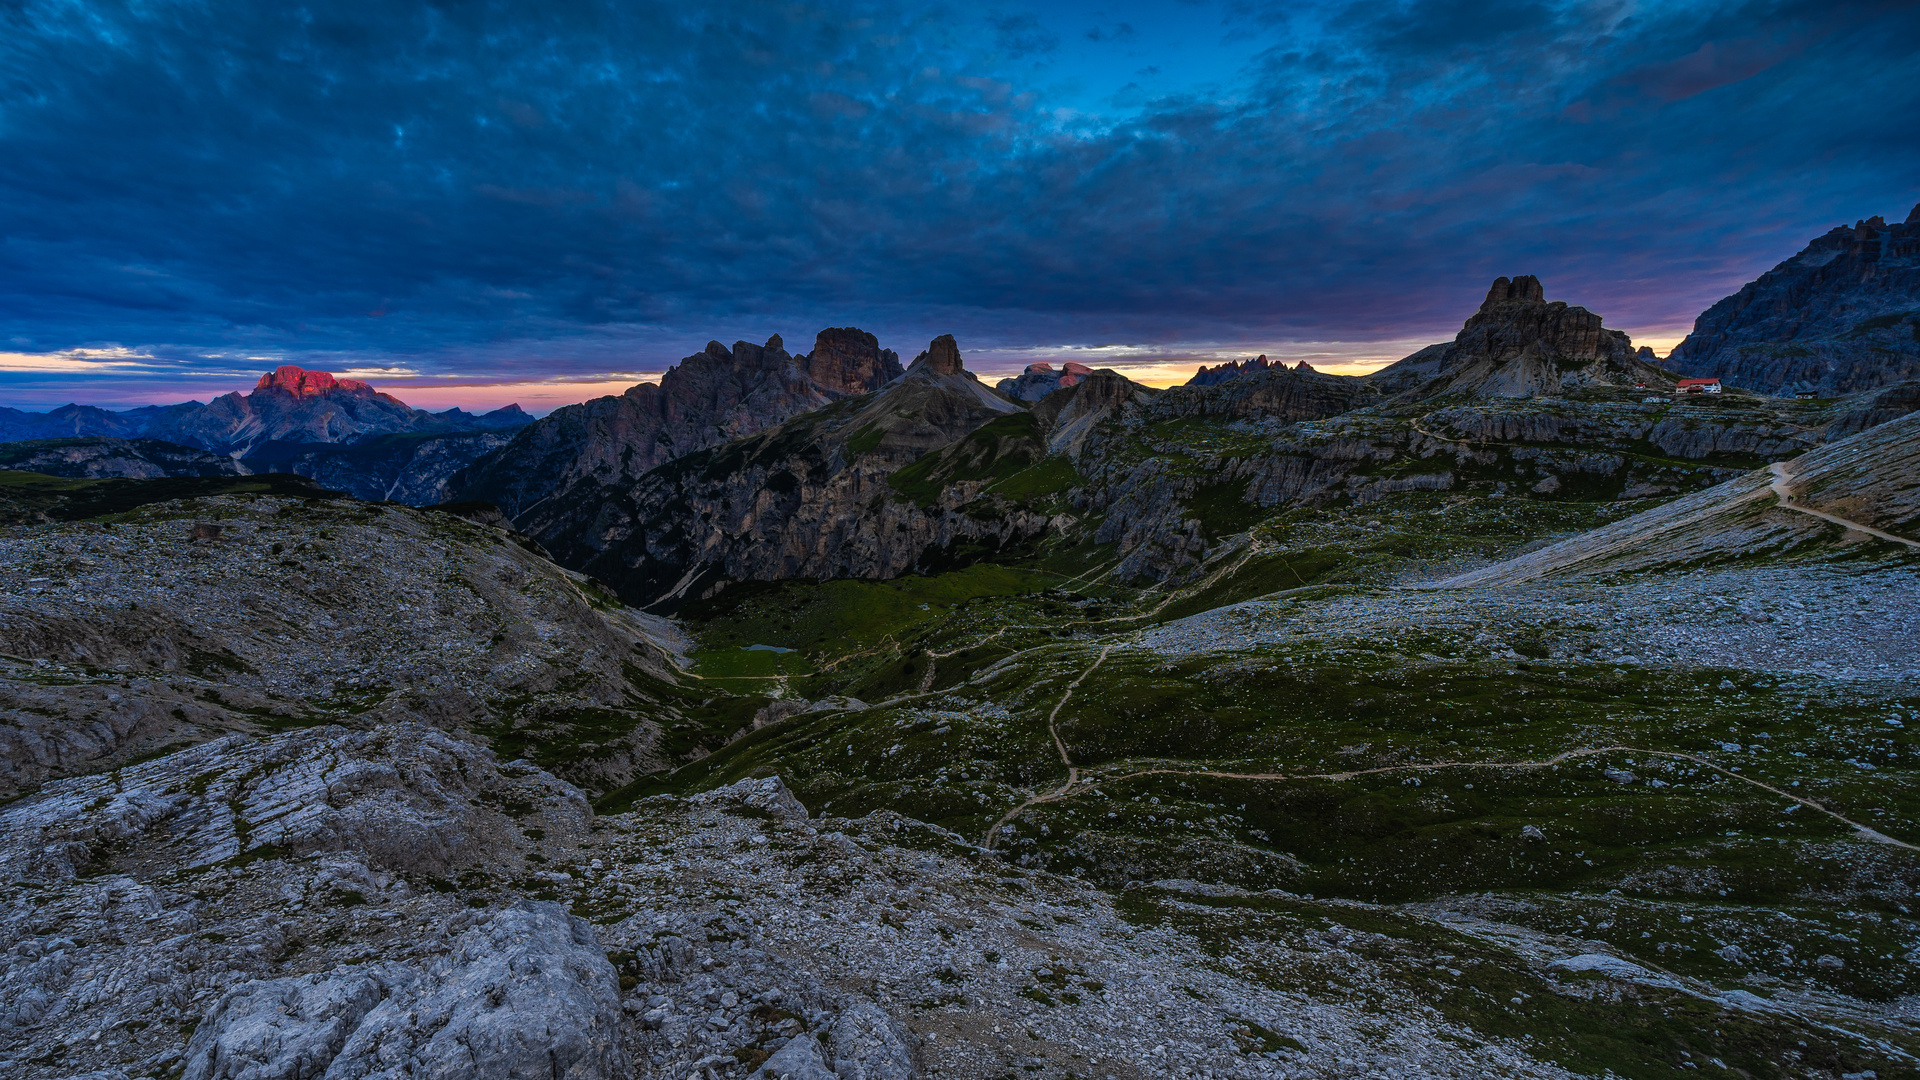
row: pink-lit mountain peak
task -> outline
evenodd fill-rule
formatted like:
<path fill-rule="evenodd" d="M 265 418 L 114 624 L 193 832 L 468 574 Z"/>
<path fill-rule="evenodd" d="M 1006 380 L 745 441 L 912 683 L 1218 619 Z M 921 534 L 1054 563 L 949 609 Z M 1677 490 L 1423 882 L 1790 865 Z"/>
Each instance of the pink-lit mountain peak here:
<path fill-rule="evenodd" d="M 331 373 L 323 371 L 310 371 L 294 365 L 283 365 L 261 377 L 255 386 L 255 392 L 276 389 L 298 396 L 318 396 L 335 390 L 374 393 L 370 385 L 363 380 L 353 379 L 336 379 Z"/>

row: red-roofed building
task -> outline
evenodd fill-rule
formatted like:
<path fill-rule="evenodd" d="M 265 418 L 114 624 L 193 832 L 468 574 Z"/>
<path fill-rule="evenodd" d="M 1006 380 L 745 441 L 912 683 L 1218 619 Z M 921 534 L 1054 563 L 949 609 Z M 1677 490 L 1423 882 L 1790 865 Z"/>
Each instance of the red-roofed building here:
<path fill-rule="evenodd" d="M 1715 376 L 1705 378 L 1684 378 L 1677 381 L 1675 388 L 1675 393 L 1682 394 L 1691 394 L 1706 393 L 1717 394 L 1722 392 L 1722 386 L 1720 380 Z"/>

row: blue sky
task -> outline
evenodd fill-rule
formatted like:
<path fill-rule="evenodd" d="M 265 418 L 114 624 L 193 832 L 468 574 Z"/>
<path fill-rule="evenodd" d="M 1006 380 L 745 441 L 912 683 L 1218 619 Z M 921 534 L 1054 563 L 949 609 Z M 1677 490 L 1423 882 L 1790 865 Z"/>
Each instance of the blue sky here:
<path fill-rule="evenodd" d="M 652 374 L 707 342 L 781 334 L 798 350 L 824 325 L 862 325 L 908 357 L 936 333 L 955 332 L 977 370 L 1072 357 L 1154 373 L 1259 351 L 1357 367 L 1451 335 L 1497 274 L 1538 273 L 1552 298 L 1583 304 L 1664 350 L 1703 308 L 1834 225 L 1875 214 L 1904 217 L 1920 195 L 1920 5 L 1888 2 L 1558 3 L 1517 0 L 1281 4 L 1244 0 L 1040 4 L 452 2 L 261 4 L 220 0 L 0 4 L 0 405 L 128 404 L 236 390 L 279 361 L 360 373 L 412 402 L 554 406 Z"/>

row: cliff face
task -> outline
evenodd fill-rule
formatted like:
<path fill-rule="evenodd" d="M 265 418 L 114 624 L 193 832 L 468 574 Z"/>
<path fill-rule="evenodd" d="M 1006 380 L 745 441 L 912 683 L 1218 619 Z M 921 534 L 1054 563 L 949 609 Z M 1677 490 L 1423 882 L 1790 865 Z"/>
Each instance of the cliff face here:
<path fill-rule="evenodd" d="M 756 433 L 845 397 L 873 392 L 902 372 L 897 358 L 870 334 L 851 328 L 821 330 L 812 353 L 793 357 L 776 334 L 764 346 L 738 341 L 730 351 L 715 341 L 669 370 L 658 384 L 638 384 L 623 393 L 560 409 L 522 431 L 512 442 L 479 461 L 449 482 L 449 498 L 495 502 L 522 529 L 552 547 L 591 525 L 593 498 L 585 493 L 623 490 L 656 466 L 700 449 Z"/>
<path fill-rule="evenodd" d="M 1797 254 L 1702 313 L 1690 335 L 1669 355 L 1665 366 L 1686 376 L 1718 376 L 1728 384 L 1771 394 L 1810 390 L 1829 396 L 1872 390 L 1900 381 L 1920 378 L 1920 205 L 1902 223 L 1888 226 L 1879 216 L 1830 231 Z"/>
<path fill-rule="evenodd" d="M 585 526 L 539 537 L 560 561 L 614 584 L 630 602 L 669 605 L 711 595 L 732 581 L 847 577 L 892 578 L 963 544 L 1000 547 L 1044 531 L 1045 517 L 1017 512 L 993 519 L 963 513 L 947 500 L 924 506 L 900 496 L 889 483 L 890 474 L 1002 417 L 1027 418 L 1024 410 L 967 372 L 951 336 L 934 341 L 902 377 L 868 399 L 845 400 L 757 435 L 679 457 L 624 489 L 609 485 L 579 485 L 562 499 L 559 513 Z"/>
<path fill-rule="evenodd" d="M 1545 300 L 1542 284 L 1534 276 L 1496 279 L 1480 309 L 1468 319 L 1452 344 L 1429 347 L 1368 377 L 1381 389 L 1420 398 L 1460 393 L 1477 398 L 1518 398 L 1555 395 L 1578 388 L 1597 385 L 1630 387 L 1644 383 L 1651 389 L 1670 390 L 1674 378 L 1635 351 L 1625 333 L 1604 328 L 1602 317 L 1584 308 Z"/>

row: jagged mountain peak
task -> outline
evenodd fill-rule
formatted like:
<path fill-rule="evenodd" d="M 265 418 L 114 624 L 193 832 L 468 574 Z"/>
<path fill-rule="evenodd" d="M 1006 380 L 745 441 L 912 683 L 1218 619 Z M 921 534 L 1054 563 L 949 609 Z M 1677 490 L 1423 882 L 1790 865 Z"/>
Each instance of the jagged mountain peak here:
<path fill-rule="evenodd" d="M 967 373 L 955 339 L 950 333 L 935 338 L 924 351 L 917 356 L 910 368 L 921 368 L 934 374 L 945 375 L 956 375 Z"/>
<path fill-rule="evenodd" d="M 1920 377 L 1920 205 L 1902 223 L 1890 225 L 1879 215 L 1828 230 L 1796 254 L 1703 311 L 1690 333 L 1667 358 L 1665 366 L 1682 375 L 1719 377 L 1725 384 L 1782 396 L 1806 389 L 1827 397 L 1872 390 Z"/>
<path fill-rule="evenodd" d="M 812 352 L 798 359 L 807 375 L 828 392 L 852 395 L 867 393 L 899 376 L 903 369 L 894 350 L 880 348 L 876 335 L 854 327 L 833 327 L 818 331 Z"/>
<path fill-rule="evenodd" d="M 1535 275 L 1496 278 L 1480 308 L 1467 319 L 1453 343 L 1430 346 L 1368 377 L 1383 390 L 1421 399 L 1454 392 L 1479 397 L 1528 397 L 1557 394 L 1575 387 L 1602 385 L 1669 389 L 1673 378 L 1635 352 L 1626 334 L 1605 328 L 1601 316 L 1583 307 L 1546 299 L 1543 285 Z"/>
<path fill-rule="evenodd" d="M 870 394 L 897 380 L 902 373 L 897 354 L 880 348 L 876 336 L 852 326 L 820 330 L 811 353 L 791 356 L 777 333 L 761 344 L 738 340 L 730 349 L 716 341 L 670 368 L 657 383 L 640 383 L 619 394 L 560 408 L 531 426 L 511 444 L 493 452 L 450 481 L 450 498 L 494 502 L 519 526 L 555 550 L 566 550 L 580 530 L 588 529 L 598 507 L 657 466 L 705 448 L 760 432 L 840 400 Z"/>
<path fill-rule="evenodd" d="M 1256 374 L 1271 370 L 1288 370 L 1284 361 L 1270 361 L 1266 354 L 1260 354 L 1252 359 L 1226 362 L 1213 366 L 1200 365 L 1193 377 L 1184 385 L 1193 386 L 1215 385 L 1245 375 Z"/>
<path fill-rule="evenodd" d="M 1510 279 L 1503 276 L 1494 281 L 1480 310 L 1482 314 L 1499 305 L 1511 303 L 1545 303 L 1544 288 L 1538 277 L 1531 275 L 1521 275 Z"/>
<path fill-rule="evenodd" d="M 367 382 L 357 379 L 340 379 L 325 371 L 303 369 L 296 365 L 281 365 L 261 377 L 255 385 L 254 392 L 281 391 L 300 397 L 318 396 L 337 391 L 371 394 L 376 393 Z"/>

